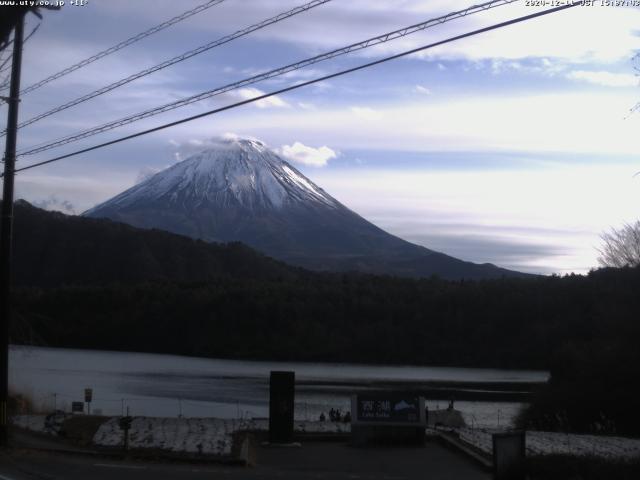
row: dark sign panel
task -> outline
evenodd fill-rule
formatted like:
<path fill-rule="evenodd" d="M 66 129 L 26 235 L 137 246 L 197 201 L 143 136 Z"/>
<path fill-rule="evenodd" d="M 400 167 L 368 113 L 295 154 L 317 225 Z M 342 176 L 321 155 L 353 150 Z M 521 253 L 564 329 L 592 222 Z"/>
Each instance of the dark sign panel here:
<path fill-rule="evenodd" d="M 84 403 L 82 402 L 74 402 L 76 401 L 72 402 L 72 413 L 84 413 Z"/>
<path fill-rule="evenodd" d="M 129 416 L 124 416 L 126 417 L 121 417 L 119 420 L 119 427 L 123 430 L 129 430 L 131 427 L 133 418 Z"/>
<path fill-rule="evenodd" d="M 293 439 L 294 406 L 295 384 L 295 376 L 294 372 L 283 371 L 272 371 L 270 375 L 270 392 L 269 415 L 269 441 L 272 443 L 291 443 Z"/>
<path fill-rule="evenodd" d="M 494 478 L 497 480 L 524 480 L 526 477 L 525 458 L 526 460 L 526 437 L 524 431 L 515 431 L 511 432 L 492 434 L 493 452 Z"/>
<path fill-rule="evenodd" d="M 397 422 L 416 423 L 420 422 L 420 398 L 411 394 L 405 395 L 357 395 L 357 420 L 363 422 Z"/>
<path fill-rule="evenodd" d="M 90 403 L 92 400 L 92 389 L 90 388 L 85 388 L 84 393 L 85 398 L 85 402 Z"/>

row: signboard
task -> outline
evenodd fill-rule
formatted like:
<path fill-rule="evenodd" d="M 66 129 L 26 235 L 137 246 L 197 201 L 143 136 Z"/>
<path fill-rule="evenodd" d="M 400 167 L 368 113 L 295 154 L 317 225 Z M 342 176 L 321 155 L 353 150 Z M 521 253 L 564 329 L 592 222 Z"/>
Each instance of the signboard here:
<path fill-rule="evenodd" d="M 92 389 L 90 388 L 85 388 L 84 393 L 85 401 L 86 403 L 90 403 L 92 400 Z"/>
<path fill-rule="evenodd" d="M 524 480 L 526 477 L 525 460 L 526 454 L 525 431 L 513 431 L 511 432 L 492 434 L 493 454 L 494 478 L 497 480 Z"/>
<path fill-rule="evenodd" d="M 356 423 L 408 425 L 406 426 L 425 424 L 424 399 L 417 395 L 409 393 L 387 393 L 358 395 L 352 399 L 352 409 L 355 413 L 353 417 Z"/>
<path fill-rule="evenodd" d="M 132 417 L 128 416 L 124 416 L 126 417 L 121 417 L 119 420 L 119 427 L 123 430 L 128 430 L 131 428 L 132 422 Z"/>
<path fill-rule="evenodd" d="M 288 371 L 272 371 L 270 375 L 270 392 L 269 415 L 269 443 L 282 444 L 291 443 L 293 439 L 294 405 L 295 379 L 295 373 Z"/>
<path fill-rule="evenodd" d="M 74 401 L 73 403 L 72 401 L 72 413 L 84 413 L 84 403 L 82 402 L 78 402 Z"/>

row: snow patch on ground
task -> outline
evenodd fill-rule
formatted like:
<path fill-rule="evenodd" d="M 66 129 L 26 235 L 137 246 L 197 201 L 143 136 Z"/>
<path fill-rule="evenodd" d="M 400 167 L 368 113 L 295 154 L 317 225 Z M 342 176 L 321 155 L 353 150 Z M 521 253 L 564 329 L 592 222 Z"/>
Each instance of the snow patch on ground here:
<path fill-rule="evenodd" d="M 317 421 L 299 421 L 294 423 L 294 431 L 301 433 L 350 433 L 351 429 L 351 423 L 335 422 L 331 422 L 327 421 L 323 422 Z"/>
<path fill-rule="evenodd" d="M 209 455 L 227 456 L 231 454 L 232 440 L 232 435 L 235 431 L 246 429 L 248 422 L 241 420 L 226 420 L 211 418 L 168 418 L 134 417 L 129 434 L 129 447 L 135 449 L 142 449 L 146 448 L 167 450 L 172 452 L 197 453 Z M 119 426 L 119 418 L 115 417 L 108 420 L 100 427 L 94 436 L 93 443 L 99 446 L 117 447 L 123 445 L 123 432 Z"/>
<path fill-rule="evenodd" d="M 55 434 L 52 430 L 45 425 L 45 415 L 16 415 L 11 418 L 11 423 L 15 426 L 35 432 L 42 433 L 50 433 Z"/>
<path fill-rule="evenodd" d="M 173 452 L 190 453 L 196 453 L 208 455 L 225 456 L 231 455 L 233 440 L 233 433 L 241 431 L 268 431 L 268 419 L 248 419 L 176 418 L 134 417 L 129 434 L 129 444 L 132 449 L 159 449 Z M 93 442 L 97 446 L 114 447 L 121 446 L 123 442 L 123 433 L 118 424 L 119 418 L 115 417 L 110 419 L 99 428 L 94 437 Z M 336 422 L 321 422 L 299 421 L 294 424 L 295 431 L 302 433 L 346 433 L 350 431 L 350 425 Z"/>
<path fill-rule="evenodd" d="M 568 434 L 552 432 L 526 431 L 526 446 L 527 454 L 532 456 L 557 454 L 577 456 L 591 456 L 605 459 L 618 460 L 626 460 L 640 457 L 640 439 L 606 436 Z M 492 455 L 492 434 L 501 432 L 502 430 L 460 428 L 455 430 L 459 435 L 460 439 L 478 448 L 488 454 Z"/>
<path fill-rule="evenodd" d="M 207 455 L 226 456 L 231 455 L 234 433 L 242 431 L 268 431 L 268 419 L 167 418 L 155 417 L 134 417 L 129 436 L 130 447 L 136 449 L 159 449 L 179 453 L 199 453 Z M 558 454 L 580 456 L 591 456 L 614 460 L 624 460 L 640 458 L 640 439 L 606 436 L 567 434 L 552 432 L 527 431 L 526 436 L 527 455 L 545 455 Z M 123 433 L 119 426 L 119 417 L 111 417 L 100 426 L 94 437 L 93 442 L 96 446 L 113 447 L 122 446 Z M 494 429 L 474 429 L 466 427 L 453 430 L 464 441 L 491 455 L 492 451 L 492 434 L 505 431 Z M 352 426 L 348 423 L 336 422 L 302 421 L 294 422 L 294 430 L 298 433 L 309 433 L 326 434 L 349 433 Z M 55 431 L 45 425 L 45 415 L 18 415 L 11 418 L 12 425 L 40 433 L 47 433 L 55 435 Z"/>

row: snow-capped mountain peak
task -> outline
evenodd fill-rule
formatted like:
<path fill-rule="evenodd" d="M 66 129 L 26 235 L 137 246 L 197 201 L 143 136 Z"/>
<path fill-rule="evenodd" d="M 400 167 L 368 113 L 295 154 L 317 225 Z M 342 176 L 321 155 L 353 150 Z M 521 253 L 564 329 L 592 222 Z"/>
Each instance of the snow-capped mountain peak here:
<path fill-rule="evenodd" d="M 259 140 L 229 138 L 215 143 L 182 161 L 146 179 L 124 192 L 84 213 L 85 216 L 110 219 L 139 227 L 165 230 L 205 241 L 228 242 L 240 241 L 266 254 L 293 264 L 320 270 L 352 270 L 408 276 L 428 276 L 435 274 L 448 278 L 483 278 L 500 276 L 512 273 L 492 266 L 471 264 L 413 244 L 387 233 L 338 202 Z"/>
<path fill-rule="evenodd" d="M 215 147 L 205 149 L 154 175 L 112 199 L 88 211 L 89 216 L 97 210 L 111 207 L 126 208 L 142 202 L 163 201 L 197 208 L 209 204 L 225 206 L 231 204 L 250 209 L 282 208 L 287 205 L 303 202 L 337 208 L 340 204 L 259 140 L 233 138 L 218 141 Z"/>

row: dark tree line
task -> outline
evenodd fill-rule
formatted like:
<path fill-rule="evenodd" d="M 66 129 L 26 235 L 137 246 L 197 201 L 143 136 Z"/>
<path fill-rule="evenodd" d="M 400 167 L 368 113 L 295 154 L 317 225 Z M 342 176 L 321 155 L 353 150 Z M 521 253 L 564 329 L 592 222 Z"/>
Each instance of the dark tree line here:
<path fill-rule="evenodd" d="M 466 282 L 453 282 L 436 279 L 414 280 L 351 274 L 316 274 L 290 279 L 244 279 L 225 277 L 198 283 L 165 282 L 87 287 L 30 288 L 17 291 L 14 341 L 39 343 L 53 346 L 153 352 L 231 358 L 475 366 L 509 368 L 550 368 L 552 379 L 522 421 L 538 428 L 631 433 L 640 433 L 640 415 L 633 410 L 640 400 L 637 384 L 640 380 L 640 295 L 640 268 L 598 270 L 586 276 L 547 277 Z"/>
<path fill-rule="evenodd" d="M 224 277 L 206 282 L 190 283 L 167 282 L 87 287 L 32 288 L 19 290 L 16 298 L 17 332 L 35 331 L 47 345 L 149 351 L 222 357 L 379 362 L 523 368 L 552 368 L 556 357 L 568 349 L 582 352 L 584 346 L 606 345 L 612 352 L 624 351 L 627 344 L 640 339 L 637 316 L 640 311 L 640 269 L 610 270 L 606 269 L 582 276 L 454 282 L 435 279 L 415 280 L 352 274 L 318 274 L 292 279 L 243 279 Z"/>

